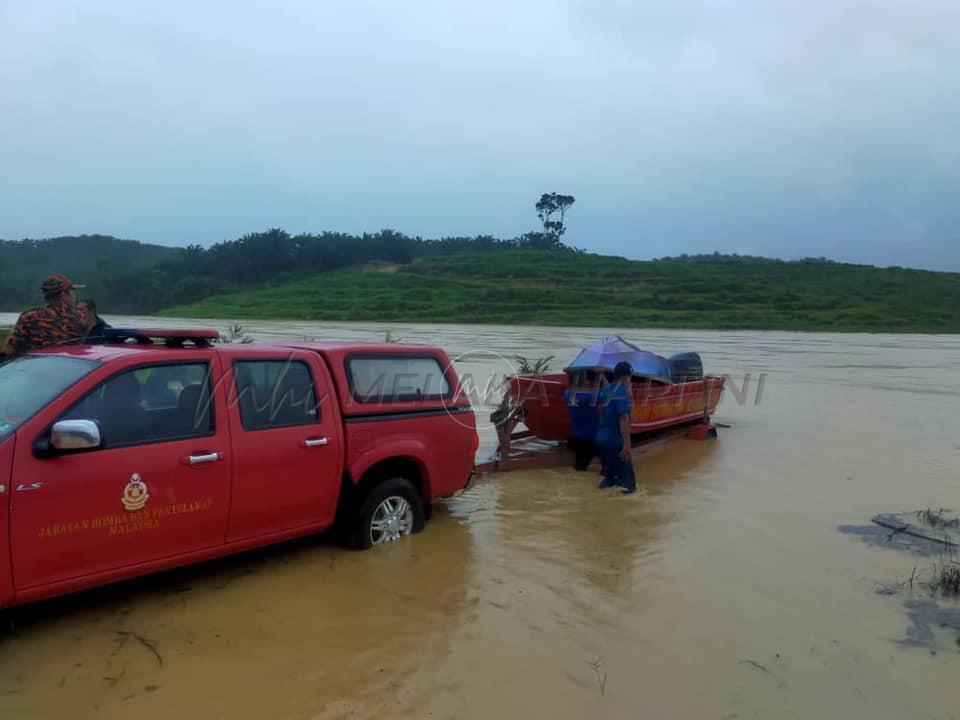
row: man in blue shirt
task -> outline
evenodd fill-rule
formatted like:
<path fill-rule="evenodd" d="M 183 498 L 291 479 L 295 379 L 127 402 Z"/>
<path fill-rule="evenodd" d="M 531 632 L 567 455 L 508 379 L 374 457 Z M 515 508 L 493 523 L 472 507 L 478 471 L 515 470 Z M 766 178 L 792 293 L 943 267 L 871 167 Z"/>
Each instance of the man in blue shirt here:
<path fill-rule="evenodd" d="M 598 400 L 598 390 L 583 383 L 581 374 L 577 373 L 571 379 L 571 386 L 563 395 L 571 419 L 571 430 L 568 445 L 575 453 L 575 470 L 586 471 L 596 453 L 594 442 L 599 423 Z"/>
<path fill-rule="evenodd" d="M 619 485 L 622 493 L 629 494 L 636 491 L 636 482 L 631 453 L 631 394 L 630 387 L 633 371 L 631 365 L 626 362 L 618 362 L 614 369 L 614 381 L 605 391 L 602 396 L 602 405 L 596 439 L 596 447 L 604 461 L 604 477 L 598 488 L 607 488 Z"/>

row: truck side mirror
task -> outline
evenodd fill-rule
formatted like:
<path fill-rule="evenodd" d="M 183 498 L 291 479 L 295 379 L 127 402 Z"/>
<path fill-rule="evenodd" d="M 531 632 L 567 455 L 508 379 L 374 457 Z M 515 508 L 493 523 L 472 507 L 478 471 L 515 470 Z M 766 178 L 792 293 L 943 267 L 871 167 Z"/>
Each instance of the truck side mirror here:
<path fill-rule="evenodd" d="M 95 421 L 89 420 L 60 420 L 53 425 L 50 432 L 50 447 L 58 451 L 73 451 L 94 449 L 100 447 L 102 443 L 99 427 Z"/>

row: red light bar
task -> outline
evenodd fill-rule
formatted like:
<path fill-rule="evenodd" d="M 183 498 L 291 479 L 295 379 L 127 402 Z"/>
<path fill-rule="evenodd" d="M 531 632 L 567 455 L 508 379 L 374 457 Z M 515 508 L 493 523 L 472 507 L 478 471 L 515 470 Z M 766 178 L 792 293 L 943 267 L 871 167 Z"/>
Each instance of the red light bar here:
<path fill-rule="evenodd" d="M 135 330 L 136 337 L 147 337 L 155 339 L 177 338 L 188 339 L 201 339 L 214 340 L 219 338 L 220 332 L 214 329 L 182 329 L 160 328 L 143 328 Z"/>
<path fill-rule="evenodd" d="M 165 328 L 109 328 L 104 331 L 104 335 L 107 342 L 116 343 L 123 343 L 133 339 L 141 343 L 148 343 L 154 340 L 166 341 L 167 345 L 180 345 L 186 342 L 191 342 L 196 345 L 207 345 L 219 338 L 220 332 L 214 329 L 187 329 Z"/>

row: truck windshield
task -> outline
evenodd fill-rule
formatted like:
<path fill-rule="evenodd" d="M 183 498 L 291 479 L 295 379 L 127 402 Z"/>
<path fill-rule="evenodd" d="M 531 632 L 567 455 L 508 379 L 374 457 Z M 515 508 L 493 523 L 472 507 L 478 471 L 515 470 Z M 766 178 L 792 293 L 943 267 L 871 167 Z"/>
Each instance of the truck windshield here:
<path fill-rule="evenodd" d="M 98 363 L 82 359 L 39 355 L 19 357 L 0 365 L 0 441 L 15 431 L 18 427 L 69 387 L 94 369 Z"/>

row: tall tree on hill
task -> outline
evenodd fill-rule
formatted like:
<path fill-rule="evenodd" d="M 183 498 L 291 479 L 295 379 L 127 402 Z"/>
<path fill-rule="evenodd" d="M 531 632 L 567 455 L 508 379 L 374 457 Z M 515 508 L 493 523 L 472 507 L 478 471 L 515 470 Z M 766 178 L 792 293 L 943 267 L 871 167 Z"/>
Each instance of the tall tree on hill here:
<path fill-rule="evenodd" d="M 535 207 L 539 218 L 543 225 L 543 239 L 548 248 L 553 249 L 559 247 L 562 243 L 562 237 L 565 232 L 565 212 L 576 202 L 573 195 L 564 195 L 553 192 L 542 194 Z M 554 219 L 556 215 L 560 219 Z"/>

